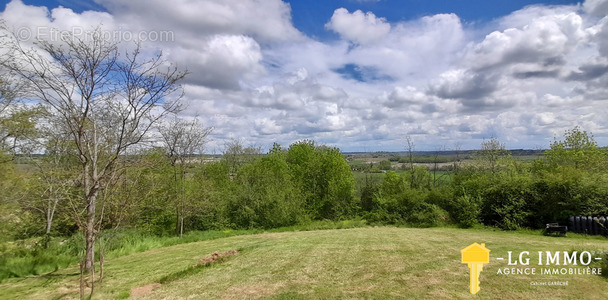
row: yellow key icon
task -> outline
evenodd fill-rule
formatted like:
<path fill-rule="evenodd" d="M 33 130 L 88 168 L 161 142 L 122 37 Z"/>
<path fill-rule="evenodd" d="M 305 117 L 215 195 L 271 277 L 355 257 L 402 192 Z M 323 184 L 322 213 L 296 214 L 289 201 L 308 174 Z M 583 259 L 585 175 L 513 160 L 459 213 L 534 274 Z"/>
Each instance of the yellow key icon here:
<path fill-rule="evenodd" d="M 483 269 L 483 265 L 489 263 L 489 256 L 490 250 L 485 247 L 485 243 L 480 244 L 474 243 L 461 250 L 462 259 L 461 261 L 463 264 L 467 263 L 470 270 L 470 293 L 475 294 L 480 291 L 479 281 L 479 277 L 480 273 Z"/>

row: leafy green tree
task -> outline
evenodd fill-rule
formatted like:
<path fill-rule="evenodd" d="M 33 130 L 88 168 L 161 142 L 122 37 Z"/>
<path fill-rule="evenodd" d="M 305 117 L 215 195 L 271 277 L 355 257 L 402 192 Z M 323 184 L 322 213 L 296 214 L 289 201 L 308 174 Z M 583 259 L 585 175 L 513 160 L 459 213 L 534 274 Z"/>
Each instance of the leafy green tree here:
<path fill-rule="evenodd" d="M 30 222 L 30 213 L 23 210 L 24 205 L 28 206 L 32 201 L 27 192 L 31 188 L 24 175 L 15 172 L 14 158 L 16 154 L 32 154 L 38 132 L 36 125 L 41 113 L 39 106 L 33 107 L 18 103 L 25 89 L 24 81 L 19 81 L 10 70 L 3 67 L 0 76 L 0 232 L 1 240 L 13 238 L 22 235 L 29 236 L 31 228 L 41 229 L 38 222 Z M 11 55 L 1 55 L 0 60 L 0 65 L 12 60 Z"/>
<path fill-rule="evenodd" d="M 592 134 L 587 132 L 577 126 L 572 129 L 564 131 L 564 140 L 559 141 L 555 140 L 551 143 L 550 150 L 545 151 L 545 155 L 551 167 L 572 167 L 576 169 L 594 170 L 603 169 L 606 165 L 606 151 L 599 148 Z"/>
<path fill-rule="evenodd" d="M 409 189 L 409 181 L 405 176 L 401 176 L 393 171 L 385 172 L 384 180 L 373 197 L 373 206 L 374 210 L 372 214 L 368 214 L 369 221 L 384 222 L 394 224 L 402 220 L 406 210 L 406 207 L 400 205 L 399 201 L 401 196 Z"/>
<path fill-rule="evenodd" d="M 295 224 L 302 215 L 303 202 L 299 192 L 292 181 L 289 166 L 280 153 L 274 152 L 242 167 L 237 174 L 236 181 L 238 185 L 238 192 L 236 201 L 231 208 L 231 218 L 238 227 L 261 227 L 268 228 L 291 225 Z"/>
<path fill-rule="evenodd" d="M 228 172 L 222 172 L 223 179 L 221 184 L 216 184 L 215 180 L 211 178 L 213 171 L 209 170 L 216 166 L 225 167 L 220 163 L 206 163 L 208 164 L 198 166 L 190 171 L 193 176 L 186 181 L 186 189 L 188 201 L 185 208 L 187 212 L 185 216 L 185 227 L 191 230 L 217 230 L 231 227 L 228 207 L 229 199 L 233 199 L 235 191 L 234 185 L 234 181 L 229 180 Z"/>
<path fill-rule="evenodd" d="M 34 110 L 28 108 L 24 106 L 19 106 L 18 103 L 25 87 L 24 81 L 17 80 L 12 72 L 3 68 L 0 78 L 0 164 L 10 161 L 21 139 L 32 131 L 34 127 L 34 122 L 32 122 L 32 118 Z M 11 60 L 10 56 L 4 54 L 0 59 L 0 64 L 4 64 Z"/>
<path fill-rule="evenodd" d="M 286 154 L 286 160 L 289 165 L 295 181 L 305 197 L 307 210 L 311 213 L 314 219 L 338 219 L 352 216 L 358 208 L 354 196 L 354 189 L 355 185 L 354 176 L 346 160 L 338 149 L 325 146 L 316 146 L 313 141 L 306 140 L 292 144 Z"/>
<path fill-rule="evenodd" d="M 0 225 L 0 234 L 7 237 L 28 237 L 43 230 L 37 209 L 42 209 L 39 204 L 38 197 L 30 193 L 35 185 L 36 180 L 31 180 L 39 177 L 15 172 L 14 160 L 17 154 L 32 154 L 37 147 L 38 143 L 36 139 L 40 136 L 37 126 L 44 112 L 40 106 L 30 106 L 20 103 L 18 97 L 23 96 L 24 84 L 16 84 L 15 78 L 6 73 L 4 68 L 0 80 Z"/>
<path fill-rule="evenodd" d="M 384 181 L 381 186 L 381 190 L 383 194 L 390 195 L 397 195 L 404 192 L 408 187 L 406 183 L 408 180 L 402 176 L 393 171 L 389 171 L 384 176 Z"/>
<path fill-rule="evenodd" d="M 379 191 L 379 185 L 373 180 L 369 174 L 365 174 L 364 182 L 360 189 L 360 205 L 361 209 L 365 212 L 369 212 L 375 208 L 374 195 Z"/>
<path fill-rule="evenodd" d="M 7 87 L 3 86 L 2 81 L 0 77 L 0 153 L 4 154 L 0 159 L 1 164 L 13 159 L 15 154 L 29 154 L 34 152 L 38 145 L 36 139 L 40 136 L 37 126 L 45 111 L 40 105 L 31 106 L 19 104 L 17 100 L 9 97 L 14 97 L 19 94 L 6 91 Z"/>
<path fill-rule="evenodd" d="M 173 169 L 166 157 L 166 149 L 156 148 L 143 152 L 137 164 L 128 168 L 115 188 L 110 208 L 110 215 L 107 222 L 117 227 L 121 223 L 127 226 L 133 226 L 143 231 L 157 235 L 175 234 L 176 217 L 173 194 L 174 190 L 173 181 Z"/>
<path fill-rule="evenodd" d="M 235 180 L 235 176 L 231 178 L 229 167 L 224 161 L 207 163 L 202 166 L 195 176 L 195 182 L 200 183 L 194 187 L 196 194 L 199 199 L 200 210 L 196 217 L 198 220 L 197 226 L 203 229 L 219 229 L 233 227 L 237 225 L 231 224 L 229 207 L 231 203 L 235 203 L 238 186 Z"/>
<path fill-rule="evenodd" d="M 321 189 L 321 183 L 318 183 L 320 175 L 320 170 L 315 166 L 320 164 L 316 156 L 315 151 L 316 147 L 313 141 L 309 140 L 303 140 L 295 143 L 290 146 L 286 155 L 286 160 L 290 168 L 293 179 L 305 200 L 306 208 L 312 218 L 316 219 L 320 218 L 320 212 L 321 200 L 323 192 Z"/>
<path fill-rule="evenodd" d="M 44 110 L 39 106 L 30 107 L 26 106 L 16 106 L 3 117 L 0 117 L 0 149 L 12 154 L 28 154 L 33 152 L 37 147 L 36 139 L 39 135 L 39 131 L 36 127 L 36 125 L 43 114 Z"/>
<path fill-rule="evenodd" d="M 432 182 L 432 176 L 424 166 L 414 166 L 411 171 L 407 174 L 410 184 L 411 189 L 430 189 Z"/>

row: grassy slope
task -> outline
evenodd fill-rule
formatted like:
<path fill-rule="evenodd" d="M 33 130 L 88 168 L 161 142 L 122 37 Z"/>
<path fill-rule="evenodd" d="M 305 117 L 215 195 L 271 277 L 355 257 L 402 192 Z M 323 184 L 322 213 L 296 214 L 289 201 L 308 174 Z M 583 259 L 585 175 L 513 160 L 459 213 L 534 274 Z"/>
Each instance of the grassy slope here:
<path fill-rule="evenodd" d="M 140 299 L 161 298 L 225 299 L 262 298 L 280 299 L 405 298 L 472 298 L 468 291 L 468 268 L 460 262 L 460 250 L 473 242 L 485 242 L 493 257 L 507 257 L 507 251 L 529 251 L 608 250 L 608 240 L 603 238 L 576 236 L 564 238 L 548 237 L 527 233 L 442 228 L 422 229 L 380 227 L 336 230 L 273 233 L 239 236 L 167 247 L 112 259 L 106 262 L 106 276 L 94 298 L 114 298 L 127 295 L 131 288 L 157 282 L 164 276 L 183 271 L 214 251 L 222 252 L 232 249 L 241 249 L 241 253 L 220 264 L 198 270 L 194 273 L 162 285 Z M 605 299 L 608 289 L 608 280 L 596 275 L 574 276 L 570 275 L 556 276 L 496 275 L 497 268 L 506 267 L 507 261 L 492 260 L 481 274 L 481 291 L 476 297 L 510 299 L 533 298 L 542 299 L 573 298 Z M 1 298 L 57 298 L 63 296 L 77 299 L 78 277 L 76 268 L 71 267 L 48 275 L 8 280 L 0 285 Z M 530 281 L 568 280 L 568 287 L 541 286 L 531 286 Z"/>

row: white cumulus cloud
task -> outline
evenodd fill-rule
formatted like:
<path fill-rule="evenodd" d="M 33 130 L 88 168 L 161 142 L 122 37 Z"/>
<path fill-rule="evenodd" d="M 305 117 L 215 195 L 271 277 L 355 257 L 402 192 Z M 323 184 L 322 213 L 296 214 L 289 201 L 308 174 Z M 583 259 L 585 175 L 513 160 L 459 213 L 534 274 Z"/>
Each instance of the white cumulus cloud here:
<path fill-rule="evenodd" d="M 360 10 L 350 13 L 346 8 L 340 8 L 335 10 L 330 22 L 326 24 L 326 28 L 330 29 L 341 35 L 344 38 L 353 42 L 363 44 L 374 42 L 380 40 L 388 34 L 391 28 L 390 24 L 383 18 L 378 18 L 371 12 L 364 13 Z"/>

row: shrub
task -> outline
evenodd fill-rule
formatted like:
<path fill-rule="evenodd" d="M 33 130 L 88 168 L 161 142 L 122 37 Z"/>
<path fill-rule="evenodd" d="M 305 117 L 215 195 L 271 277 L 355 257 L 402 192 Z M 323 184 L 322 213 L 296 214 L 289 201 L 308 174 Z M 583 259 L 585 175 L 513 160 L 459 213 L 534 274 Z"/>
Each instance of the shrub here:
<path fill-rule="evenodd" d="M 534 183 L 534 188 L 538 198 L 533 208 L 533 214 L 537 221 L 533 226 L 538 227 L 551 222 L 567 223 L 569 216 L 576 215 L 608 215 L 608 177 L 601 174 L 589 174 L 583 171 L 572 168 L 563 168 L 565 169 L 543 173 Z"/>
<path fill-rule="evenodd" d="M 382 160 L 381 162 L 380 160 L 379 166 L 380 170 L 390 170 L 392 169 L 391 162 L 388 160 Z"/>
<path fill-rule="evenodd" d="M 464 195 L 455 197 L 453 201 L 449 206 L 449 211 L 452 218 L 460 227 L 465 228 L 469 228 L 478 223 L 479 213 L 480 215 L 481 197 L 473 197 L 466 194 Z"/>
<path fill-rule="evenodd" d="M 437 205 L 431 204 L 424 202 L 418 202 L 411 208 L 406 220 L 407 223 L 418 227 L 431 227 L 438 226 L 447 222 L 448 218 L 448 213 Z"/>
<path fill-rule="evenodd" d="M 375 208 L 374 198 L 374 194 L 379 190 L 379 187 L 368 181 L 366 181 L 366 185 L 365 185 L 361 188 L 360 205 L 361 209 L 368 212 Z"/>
<path fill-rule="evenodd" d="M 498 227 L 509 230 L 514 230 L 523 227 L 530 227 L 531 223 L 529 218 L 533 217 L 532 211 L 532 207 L 536 199 L 530 179 L 526 177 L 510 178 L 500 179 L 491 185 L 486 187 L 482 192 L 481 218 L 484 224 Z"/>
<path fill-rule="evenodd" d="M 414 166 L 413 169 L 406 173 L 407 179 L 406 177 L 406 182 L 409 182 L 411 188 L 416 189 L 430 189 L 432 181 L 432 176 L 424 166 Z"/>
<path fill-rule="evenodd" d="M 317 146 L 311 141 L 301 141 L 291 145 L 286 154 L 286 160 L 289 166 L 294 181 L 305 201 L 306 209 L 313 219 L 342 219 L 352 217 L 358 209 L 354 193 L 355 185 L 354 176 L 344 157 L 337 148 L 322 146 Z"/>
<path fill-rule="evenodd" d="M 297 222 L 298 218 L 303 212 L 303 201 L 291 178 L 289 167 L 286 161 L 278 153 L 267 156 L 245 165 L 239 169 L 236 180 L 238 184 L 236 196 L 230 205 L 230 213 L 232 222 L 241 228 L 251 228 L 258 227 L 269 228 L 293 225 Z"/>

